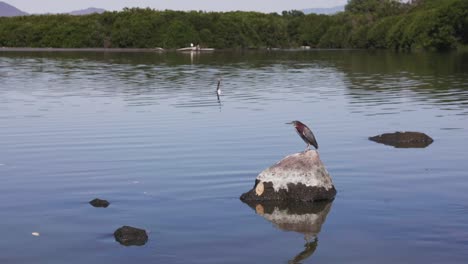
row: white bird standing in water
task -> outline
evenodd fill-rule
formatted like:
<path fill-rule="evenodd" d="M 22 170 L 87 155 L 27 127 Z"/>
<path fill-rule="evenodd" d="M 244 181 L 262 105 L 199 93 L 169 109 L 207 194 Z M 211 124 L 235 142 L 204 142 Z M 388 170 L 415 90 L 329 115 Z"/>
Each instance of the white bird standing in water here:
<path fill-rule="evenodd" d="M 218 81 L 217 88 L 216 92 L 218 97 L 221 95 L 221 91 L 220 86 L 221 80 L 219 77 Z"/>

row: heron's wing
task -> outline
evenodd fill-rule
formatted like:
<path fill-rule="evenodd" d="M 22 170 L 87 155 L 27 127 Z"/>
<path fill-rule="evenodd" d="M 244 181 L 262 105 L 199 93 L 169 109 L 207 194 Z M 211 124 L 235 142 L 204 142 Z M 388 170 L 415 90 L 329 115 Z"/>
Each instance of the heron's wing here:
<path fill-rule="evenodd" d="M 312 145 L 317 149 L 318 149 L 318 144 L 313 133 L 312 132 L 308 127 L 304 127 L 302 134 L 307 140 Z"/>

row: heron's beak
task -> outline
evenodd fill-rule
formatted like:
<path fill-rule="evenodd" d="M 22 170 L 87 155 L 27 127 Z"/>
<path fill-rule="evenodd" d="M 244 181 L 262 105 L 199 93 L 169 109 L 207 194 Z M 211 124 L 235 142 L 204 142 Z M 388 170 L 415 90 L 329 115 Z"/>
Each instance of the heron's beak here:
<path fill-rule="evenodd" d="M 293 122 L 287 122 L 289 123 L 284 123 L 287 124 L 293 124 Z"/>

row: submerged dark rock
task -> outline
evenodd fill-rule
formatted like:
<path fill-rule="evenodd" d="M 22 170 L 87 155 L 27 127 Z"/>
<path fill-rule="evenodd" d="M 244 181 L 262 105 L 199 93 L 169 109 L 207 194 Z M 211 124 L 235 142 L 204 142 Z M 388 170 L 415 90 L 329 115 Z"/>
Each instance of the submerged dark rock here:
<path fill-rule="evenodd" d="M 432 138 L 425 134 L 420 132 L 397 132 L 393 133 L 387 133 L 379 135 L 373 137 L 369 137 L 369 140 L 373 141 L 387 145 L 393 146 L 396 148 L 424 148 L 428 146 L 433 142 Z"/>
<path fill-rule="evenodd" d="M 323 200 L 330 200 L 334 198 L 336 194 L 336 190 L 329 175 L 316 150 L 309 150 L 309 151 L 293 154 L 286 157 L 282 160 L 260 173 L 257 177 L 253 189 L 241 195 L 240 199 L 244 201 L 303 201 L 307 202 Z"/>
<path fill-rule="evenodd" d="M 109 206 L 111 204 L 106 200 L 104 200 L 96 198 L 89 202 L 92 206 L 97 207 L 101 207 L 105 208 Z"/>
<path fill-rule="evenodd" d="M 135 245 L 140 246 L 146 244 L 148 237 L 146 231 L 142 229 L 136 228 L 129 226 L 122 226 L 122 227 L 118 229 L 114 232 L 114 236 L 116 240 L 117 241 L 121 244 L 127 246 Z"/>

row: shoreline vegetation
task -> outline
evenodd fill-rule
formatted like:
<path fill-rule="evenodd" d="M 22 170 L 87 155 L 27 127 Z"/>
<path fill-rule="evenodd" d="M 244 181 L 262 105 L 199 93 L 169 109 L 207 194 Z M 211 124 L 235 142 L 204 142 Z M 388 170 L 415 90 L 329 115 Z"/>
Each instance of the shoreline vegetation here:
<path fill-rule="evenodd" d="M 124 52 L 132 53 L 157 52 L 161 53 L 165 52 L 194 53 L 210 53 L 215 52 L 244 51 L 312 51 L 334 51 L 338 50 L 342 51 L 363 50 L 366 49 L 346 48 L 263 48 L 241 49 L 227 48 L 223 49 L 203 50 L 185 50 L 176 48 L 164 49 L 159 47 L 153 48 L 71 48 L 31 47 L 0 47 L 0 52 L 107 52 L 126 53 Z"/>
<path fill-rule="evenodd" d="M 0 18 L 0 47 L 0 51 L 118 51 L 123 52 L 170 51 L 186 47 L 192 42 L 202 48 L 212 48 L 224 50 L 245 50 L 249 49 L 272 50 L 335 49 L 387 49 L 401 51 L 430 50 L 442 51 L 460 48 L 464 49 L 468 44 L 468 0 L 412 0 L 407 3 L 394 0 L 349 0 L 344 11 L 333 15 L 306 14 L 296 10 L 268 14 L 256 12 L 214 12 L 192 11 L 187 12 L 167 10 L 163 11 L 135 8 L 82 16 L 60 15 L 35 15 Z"/>

